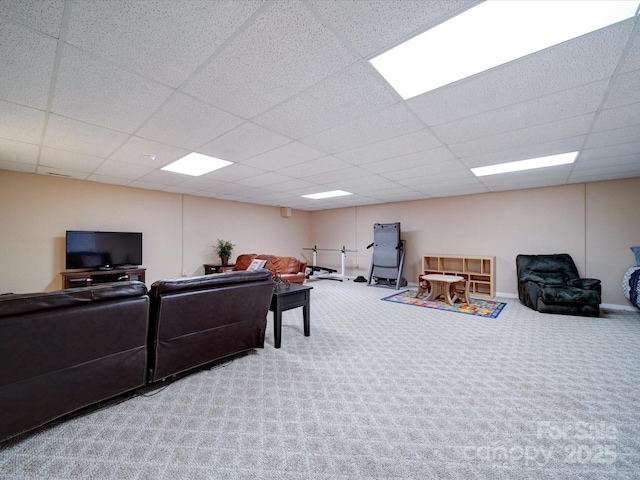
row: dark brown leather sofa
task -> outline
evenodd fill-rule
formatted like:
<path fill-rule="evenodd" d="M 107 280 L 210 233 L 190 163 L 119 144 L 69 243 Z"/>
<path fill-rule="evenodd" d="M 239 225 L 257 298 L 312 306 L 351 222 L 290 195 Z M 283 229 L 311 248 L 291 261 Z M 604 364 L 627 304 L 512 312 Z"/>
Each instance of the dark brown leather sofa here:
<path fill-rule="evenodd" d="M 161 280 L 153 283 L 150 289 L 151 305 L 149 342 L 150 352 L 150 382 L 158 381 L 233 354 L 264 346 L 267 315 L 273 291 L 273 284 L 270 273 L 266 270 L 230 272 L 222 275 L 207 275 L 197 277 Z"/>
<path fill-rule="evenodd" d="M 1 295 L 0 303 L 0 442 L 85 407 L 136 389 L 145 385 L 147 370 L 147 330 L 149 314 L 149 299 L 145 284 L 140 282 L 121 282 L 90 287 L 42 293 Z"/>
<path fill-rule="evenodd" d="M 242 254 L 237 257 L 234 267 L 225 268 L 221 269 L 222 272 L 231 271 L 239 271 L 246 270 L 254 259 L 263 260 L 267 260 L 263 268 L 269 270 L 274 277 L 277 272 L 283 281 L 288 281 L 292 283 L 304 284 L 306 276 L 307 262 L 301 261 L 294 257 L 272 255 L 268 254 L 258 254 L 253 253 L 249 254 Z"/>
<path fill-rule="evenodd" d="M 263 347 L 269 306 L 273 290 L 270 271 L 262 270 L 157 281 L 148 292 L 143 282 L 121 282 L 42 293 L 0 295 L 0 442 L 4 441 L 76 411 L 138 389 L 152 383 L 243 351 Z"/>

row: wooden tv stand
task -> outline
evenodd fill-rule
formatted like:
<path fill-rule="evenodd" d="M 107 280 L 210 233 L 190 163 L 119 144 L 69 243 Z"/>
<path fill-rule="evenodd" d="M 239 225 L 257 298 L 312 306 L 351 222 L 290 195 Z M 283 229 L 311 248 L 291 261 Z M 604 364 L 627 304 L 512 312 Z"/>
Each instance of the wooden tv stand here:
<path fill-rule="evenodd" d="M 145 282 L 145 274 L 146 268 L 131 267 L 133 268 L 117 268 L 110 270 L 76 271 L 77 272 L 61 272 L 64 289 L 91 286 L 96 284 L 123 281 L 138 281 Z"/>

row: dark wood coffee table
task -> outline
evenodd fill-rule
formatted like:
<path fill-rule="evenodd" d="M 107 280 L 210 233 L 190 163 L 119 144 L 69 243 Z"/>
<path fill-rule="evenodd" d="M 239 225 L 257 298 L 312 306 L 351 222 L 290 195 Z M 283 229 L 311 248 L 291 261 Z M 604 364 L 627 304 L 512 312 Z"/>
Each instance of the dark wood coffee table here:
<path fill-rule="evenodd" d="M 274 344 L 275 348 L 280 348 L 281 344 L 282 316 L 282 312 L 288 310 L 299 307 L 303 307 L 303 314 L 304 336 L 310 336 L 310 291 L 313 287 L 305 285 L 294 284 L 290 284 L 289 288 L 279 287 L 274 289 L 269 310 L 274 312 Z"/>

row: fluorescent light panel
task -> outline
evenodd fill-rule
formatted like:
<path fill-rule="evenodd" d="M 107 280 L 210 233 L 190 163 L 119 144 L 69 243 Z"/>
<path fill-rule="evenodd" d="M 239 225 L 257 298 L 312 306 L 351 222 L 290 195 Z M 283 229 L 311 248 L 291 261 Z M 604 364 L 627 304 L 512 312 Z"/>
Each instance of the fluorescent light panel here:
<path fill-rule="evenodd" d="M 588 1 L 568 0 L 543 1 L 538 0 L 498 1 L 488 0 L 370 60 L 372 64 L 379 72 L 405 100 L 470 76 L 634 16 L 640 2 L 627 0 Z"/>
<path fill-rule="evenodd" d="M 306 198 L 315 199 L 322 199 L 335 197 L 347 195 L 351 195 L 352 193 L 340 190 L 333 190 L 335 191 L 330 191 L 313 194 L 306 195 L 302 195 L 302 197 Z"/>
<path fill-rule="evenodd" d="M 232 162 L 193 152 L 162 168 L 162 170 L 194 176 L 199 176 L 232 164 Z"/>
<path fill-rule="evenodd" d="M 484 167 L 472 168 L 471 171 L 477 176 L 483 176 L 520 171 L 539 168 L 569 164 L 574 162 L 579 152 L 578 151 L 549 156 L 530 159 L 493 165 Z"/>

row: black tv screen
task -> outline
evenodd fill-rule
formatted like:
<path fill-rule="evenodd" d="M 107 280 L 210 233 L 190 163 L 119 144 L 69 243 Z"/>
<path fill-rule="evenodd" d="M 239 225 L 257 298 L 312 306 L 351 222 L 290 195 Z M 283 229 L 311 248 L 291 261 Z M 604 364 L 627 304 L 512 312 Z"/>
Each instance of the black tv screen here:
<path fill-rule="evenodd" d="M 89 231 L 66 231 L 66 269 L 95 268 L 112 268 L 122 266 L 138 266 L 142 264 L 142 233 L 137 232 L 111 232 Z"/>

